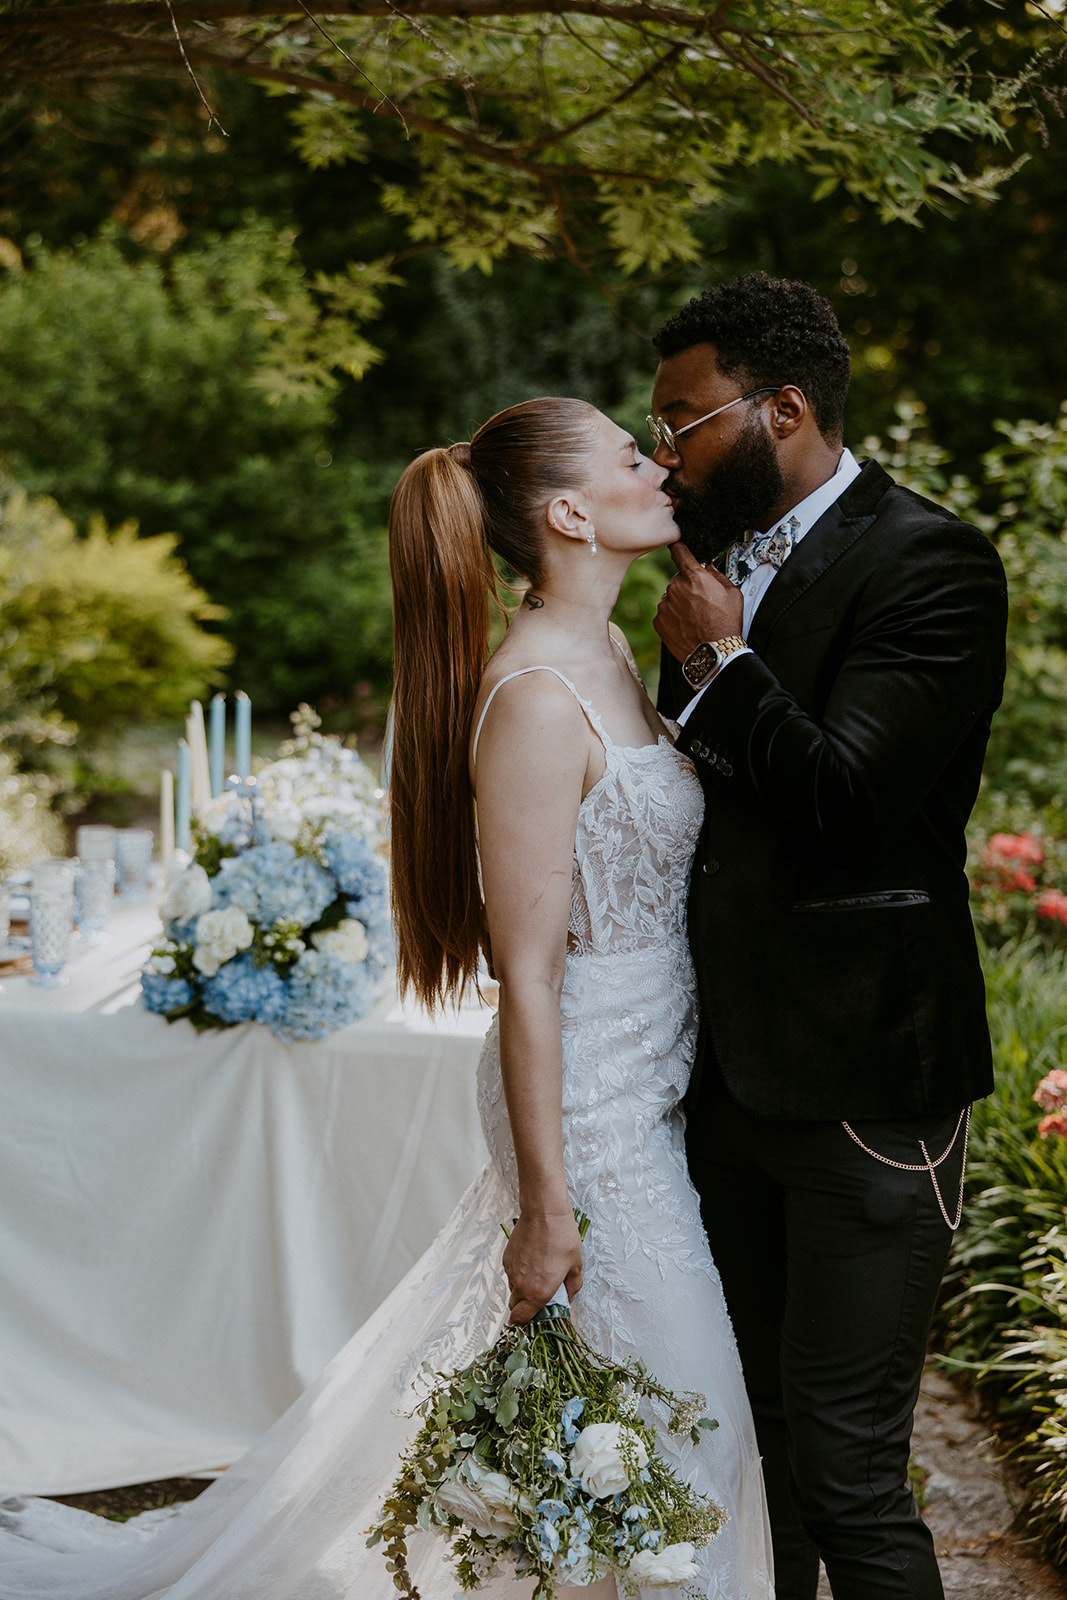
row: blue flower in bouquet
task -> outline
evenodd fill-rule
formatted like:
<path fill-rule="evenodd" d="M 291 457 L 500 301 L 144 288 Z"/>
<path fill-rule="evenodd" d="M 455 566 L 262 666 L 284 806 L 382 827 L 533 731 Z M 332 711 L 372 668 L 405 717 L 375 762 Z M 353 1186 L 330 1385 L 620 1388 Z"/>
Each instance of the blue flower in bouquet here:
<path fill-rule="evenodd" d="M 561 1417 L 565 1442 L 568 1446 L 575 1444 L 579 1436 L 580 1428 L 574 1425 L 584 1410 L 584 1399 L 580 1397 L 574 1397 L 569 1399 L 563 1408 Z"/>
<path fill-rule="evenodd" d="M 336 887 L 330 874 L 314 859 L 299 855 L 288 842 L 276 841 L 252 848 L 240 856 L 223 861 L 221 870 L 213 882 L 215 904 L 221 908 L 236 906 L 252 921 L 265 927 L 280 921 L 296 922 L 303 926 L 314 923 L 336 897 Z"/>
<path fill-rule="evenodd" d="M 189 1004 L 194 997 L 191 985 L 186 980 L 145 969 L 141 975 L 142 1000 L 145 1006 L 151 1011 L 164 1014 Z"/>
<path fill-rule="evenodd" d="M 223 964 L 216 974 L 202 982 L 201 993 L 206 1009 L 224 1022 L 234 1024 L 249 1021 L 272 1023 L 281 1015 L 286 1003 L 286 984 L 273 965 L 257 966 L 254 957 L 248 952 Z"/>
<path fill-rule="evenodd" d="M 367 964 L 353 965 L 323 951 L 312 948 L 304 952 L 292 967 L 286 983 L 286 1007 L 272 1027 L 274 1032 L 286 1039 L 319 1039 L 361 1017 L 372 1003 L 375 993 L 374 977 L 367 969 Z"/>

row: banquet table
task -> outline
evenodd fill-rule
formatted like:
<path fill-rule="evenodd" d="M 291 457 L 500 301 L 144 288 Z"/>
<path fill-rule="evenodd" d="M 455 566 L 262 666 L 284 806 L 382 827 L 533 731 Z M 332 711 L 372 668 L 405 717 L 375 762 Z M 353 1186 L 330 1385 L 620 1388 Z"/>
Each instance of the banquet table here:
<path fill-rule="evenodd" d="M 159 922 L 153 905 L 120 911 L 107 944 L 75 950 L 66 989 L 35 989 L 25 977 L 3 977 L 0 995 L 0 1493 L 69 1493 L 218 1468 L 232 1462 L 302 1391 L 424 1249 L 486 1159 L 475 1106 L 475 1066 L 490 1012 L 473 1006 L 434 1020 L 387 995 L 367 1018 L 321 1041 L 286 1044 L 256 1023 L 200 1035 L 184 1020 L 171 1025 L 138 1003 L 138 972 Z"/>

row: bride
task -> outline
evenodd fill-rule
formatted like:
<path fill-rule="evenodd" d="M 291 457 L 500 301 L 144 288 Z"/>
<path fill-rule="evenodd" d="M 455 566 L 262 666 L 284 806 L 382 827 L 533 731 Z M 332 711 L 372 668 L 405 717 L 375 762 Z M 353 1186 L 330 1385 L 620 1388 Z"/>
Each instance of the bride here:
<path fill-rule="evenodd" d="M 579 400 L 536 399 L 498 414 L 466 444 L 425 452 L 404 472 L 393 498 L 389 526 L 395 605 L 396 679 L 392 811 L 394 894 L 401 983 L 430 1005 L 457 994 L 476 974 L 481 946 L 488 945 L 501 996 L 479 1068 L 479 1103 L 491 1160 L 433 1245 L 297 1403 L 199 1499 L 119 1525 L 40 1499 L 0 1504 L 0 1600 L 385 1600 L 396 1592 L 380 1552 L 364 1542 L 412 1432 L 413 1381 L 424 1361 L 439 1371 L 462 1366 L 493 1341 L 506 1321 L 527 1322 L 565 1282 L 577 1327 L 605 1357 L 643 1361 L 663 1384 L 704 1392 L 719 1427 L 695 1444 L 659 1432 L 660 1453 L 689 1482 L 727 1508 L 727 1526 L 698 1556 L 702 1575 L 687 1592 L 717 1600 L 771 1600 L 771 1558 L 759 1461 L 733 1337 L 686 1169 L 680 1108 L 696 1040 L 684 901 L 702 810 L 701 786 L 645 694 L 624 638 L 609 620 L 625 570 L 636 557 L 678 538 L 660 469 L 608 418 Z M 409 1568 L 424 1600 L 452 1600 L 457 1585 L 440 1538 L 420 1533 L 411 1542 Z M 486 664 L 494 574 L 490 548 L 530 583 L 502 643 Z M 528 1597 L 532 1584 L 501 1570 L 480 1592 L 494 1600 Z M 615 1600 L 614 1578 L 558 1595 Z M 592 1219 L 583 1244 L 574 1221 L 574 1207 Z M 501 1271 L 501 1223 L 511 1228 Z"/>

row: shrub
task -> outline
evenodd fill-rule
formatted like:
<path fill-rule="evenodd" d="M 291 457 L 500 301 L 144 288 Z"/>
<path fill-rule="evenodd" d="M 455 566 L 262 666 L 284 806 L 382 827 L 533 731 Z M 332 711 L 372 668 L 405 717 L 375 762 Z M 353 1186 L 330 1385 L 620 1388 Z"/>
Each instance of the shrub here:
<path fill-rule="evenodd" d="M 110 531 L 97 519 L 83 540 L 53 501 L 13 488 L 0 501 L 4 537 L 0 549 L 0 615 L 2 619 L 2 665 L 0 669 L 0 732 L 8 752 L 25 770 L 46 769 L 67 789 L 76 782 L 73 759 L 91 771 L 93 740 L 133 721 L 182 717 L 190 699 L 217 681 L 231 654 L 227 644 L 202 626 L 219 616 L 174 557 L 174 538 L 163 536 L 140 540 L 132 523 Z M 84 735 L 76 751 L 71 750 L 74 732 Z"/>

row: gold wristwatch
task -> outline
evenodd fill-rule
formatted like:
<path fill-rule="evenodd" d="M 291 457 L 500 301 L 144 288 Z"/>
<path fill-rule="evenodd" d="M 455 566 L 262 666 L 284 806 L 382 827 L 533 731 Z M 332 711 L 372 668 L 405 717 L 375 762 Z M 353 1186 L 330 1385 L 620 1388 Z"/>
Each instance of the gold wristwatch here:
<path fill-rule="evenodd" d="M 699 644 L 687 657 L 682 665 L 682 674 L 693 689 L 700 689 L 731 655 L 749 648 L 747 643 L 739 634 Z"/>

